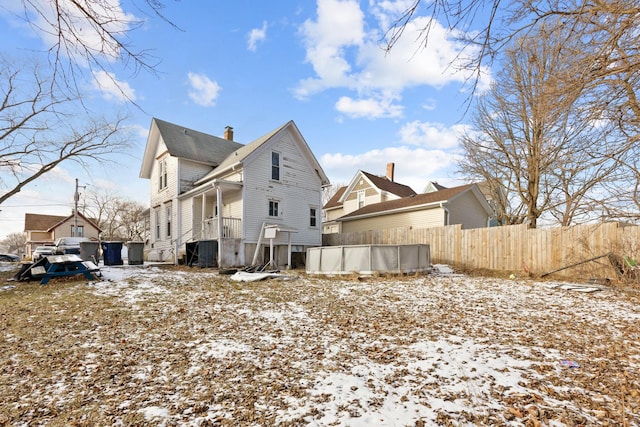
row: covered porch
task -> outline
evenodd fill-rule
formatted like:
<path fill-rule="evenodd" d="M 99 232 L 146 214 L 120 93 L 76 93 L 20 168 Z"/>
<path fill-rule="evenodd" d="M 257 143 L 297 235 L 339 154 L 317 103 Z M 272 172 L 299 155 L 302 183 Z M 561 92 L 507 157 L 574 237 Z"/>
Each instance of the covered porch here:
<path fill-rule="evenodd" d="M 216 267 L 238 265 L 237 253 L 243 237 L 242 216 L 243 203 L 242 198 L 242 182 L 219 180 L 214 180 L 207 190 L 198 195 L 193 196 L 191 209 L 192 209 L 191 239 L 186 244 L 201 250 L 199 266 Z M 192 249 L 187 251 L 187 258 L 193 257 Z M 208 258 L 203 260 L 202 255 Z"/>

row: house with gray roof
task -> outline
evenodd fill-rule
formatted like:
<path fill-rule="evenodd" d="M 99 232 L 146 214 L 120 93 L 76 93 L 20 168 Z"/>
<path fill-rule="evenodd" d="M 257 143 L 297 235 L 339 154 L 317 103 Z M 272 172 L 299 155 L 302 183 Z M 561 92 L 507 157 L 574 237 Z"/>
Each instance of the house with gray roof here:
<path fill-rule="evenodd" d="M 199 266 L 234 267 L 269 262 L 279 266 L 290 266 L 302 262 L 306 248 L 321 245 L 321 207 L 322 188 L 330 184 L 328 179 L 295 123 L 290 121 L 246 145 L 233 140 L 234 136 L 232 127 L 226 128 L 222 138 L 154 118 L 151 123 L 139 177 L 150 180 L 150 235 L 145 250 L 147 259 L 154 260 L 192 263 L 196 257 Z"/>

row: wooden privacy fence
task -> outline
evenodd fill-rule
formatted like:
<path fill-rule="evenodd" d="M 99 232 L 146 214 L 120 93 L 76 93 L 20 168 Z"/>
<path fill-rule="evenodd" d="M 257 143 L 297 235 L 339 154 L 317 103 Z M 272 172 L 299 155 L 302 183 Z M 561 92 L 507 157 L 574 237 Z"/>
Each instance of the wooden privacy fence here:
<path fill-rule="evenodd" d="M 497 270 L 521 274 L 531 272 L 535 276 L 561 269 L 554 275 L 590 278 L 616 278 L 617 274 L 607 256 L 590 261 L 586 260 L 611 253 L 619 257 L 628 256 L 640 259 L 640 226 L 612 222 L 565 227 L 530 229 L 525 225 L 517 225 L 463 230 L 460 225 L 419 229 L 406 227 L 347 233 L 323 234 L 323 246 L 362 244 L 429 244 L 432 263 L 444 263 L 468 268 Z M 563 269 L 574 264 L 578 265 Z"/>

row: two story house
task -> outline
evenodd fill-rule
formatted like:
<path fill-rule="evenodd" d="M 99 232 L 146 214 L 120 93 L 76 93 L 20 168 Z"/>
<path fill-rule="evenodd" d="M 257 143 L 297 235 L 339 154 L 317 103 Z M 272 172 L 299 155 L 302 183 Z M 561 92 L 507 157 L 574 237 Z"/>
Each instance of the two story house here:
<path fill-rule="evenodd" d="M 292 259 L 302 262 L 307 248 L 321 245 L 321 203 L 322 187 L 329 185 L 329 180 L 294 122 L 290 121 L 245 146 L 233 140 L 233 128 L 227 127 L 222 138 L 214 136 L 154 118 L 151 125 L 139 177 L 150 179 L 150 234 L 146 249 L 147 259 L 162 261 L 187 259 L 189 244 L 195 243 L 202 248 L 215 251 L 215 265 L 219 267 L 242 266 L 265 262 L 266 258 L 281 266 L 291 266 Z"/>
<path fill-rule="evenodd" d="M 446 188 L 436 183 L 428 183 L 423 194 L 417 194 L 410 188 L 394 181 L 394 163 L 388 163 L 386 176 L 378 176 L 359 170 L 349 184 L 339 189 L 323 207 L 325 219 L 323 226 L 323 234 L 343 233 L 401 227 L 425 228 L 459 224 L 464 228 L 479 228 L 488 226 L 493 213 L 492 209 L 477 183 L 450 188 Z"/>

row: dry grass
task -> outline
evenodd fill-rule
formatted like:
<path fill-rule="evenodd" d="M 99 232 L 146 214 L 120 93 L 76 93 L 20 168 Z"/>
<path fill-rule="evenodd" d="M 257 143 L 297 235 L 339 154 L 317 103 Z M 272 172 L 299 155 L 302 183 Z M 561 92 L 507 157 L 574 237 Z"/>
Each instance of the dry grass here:
<path fill-rule="evenodd" d="M 447 276 L 313 278 L 298 272 L 285 279 L 240 284 L 212 271 L 179 267 L 145 268 L 123 280 L 96 284 L 77 279 L 53 280 L 47 286 L 22 282 L 13 289 L 0 291 L 0 396 L 0 426 L 195 425 L 245 426 L 254 425 L 367 425 L 367 415 L 390 420 L 403 404 L 406 412 L 395 425 L 499 425 L 640 426 L 640 304 L 636 295 L 609 290 L 591 295 L 546 288 L 533 282 L 453 275 Z M 339 394 L 322 388 L 339 375 L 363 381 Z M 517 375 L 522 384 L 504 385 L 498 375 Z M 580 369 L 562 368 L 561 359 L 578 360 Z M 447 351 L 470 351 L 469 360 Z M 514 364 L 490 369 L 500 360 Z M 442 372 L 456 371 L 450 378 Z"/>

